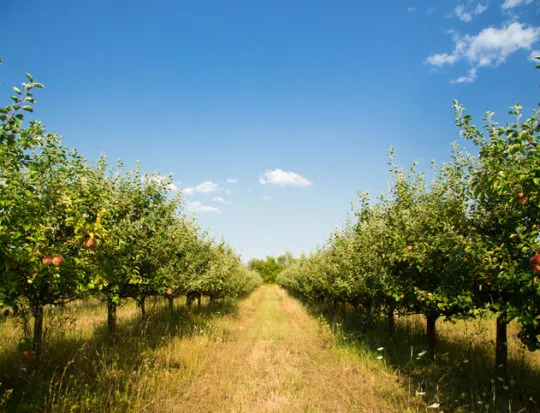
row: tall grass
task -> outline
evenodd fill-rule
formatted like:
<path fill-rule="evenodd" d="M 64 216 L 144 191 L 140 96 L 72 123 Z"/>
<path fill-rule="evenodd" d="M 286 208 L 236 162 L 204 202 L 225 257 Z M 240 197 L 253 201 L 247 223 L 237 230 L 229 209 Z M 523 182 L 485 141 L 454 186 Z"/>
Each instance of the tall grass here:
<path fill-rule="evenodd" d="M 210 304 L 204 301 L 202 307 L 188 311 L 184 305 L 177 305 L 171 312 L 165 299 L 158 299 L 150 303 L 150 311 L 146 320 L 141 320 L 139 311 L 134 302 L 129 301 L 119 309 L 118 339 L 113 343 L 106 339 L 106 310 L 104 305 L 96 300 L 75 302 L 63 307 L 49 308 L 46 315 L 45 346 L 39 369 L 33 369 L 33 361 L 24 358 L 17 344 L 24 340 L 23 323 L 20 318 L 10 318 L 0 321 L 0 410 L 23 412 L 51 411 L 56 412 L 84 412 L 159 411 L 159 401 L 155 397 L 161 387 L 166 386 L 167 371 L 180 368 L 163 355 L 162 348 L 166 348 L 172 341 L 194 335 L 214 334 L 214 320 L 235 310 L 235 302 L 227 301 Z"/>
<path fill-rule="evenodd" d="M 509 340 L 509 367 L 510 379 L 503 383 L 494 374 L 495 344 L 495 319 L 437 321 L 438 337 L 438 352 L 434 361 L 430 360 L 427 353 L 427 340 L 425 336 L 425 319 L 420 316 L 403 316 L 397 318 L 395 332 L 390 334 L 385 320 L 367 317 L 349 307 L 335 311 L 327 306 L 310 304 L 306 306 L 312 315 L 317 317 L 335 333 L 341 352 L 359 357 L 376 359 L 392 368 L 401 375 L 403 385 L 408 391 L 411 404 L 422 401 L 433 411 L 478 412 L 531 412 L 540 411 L 540 352 L 529 352 L 517 338 L 518 328 L 516 323 L 510 324 L 508 332 Z"/>

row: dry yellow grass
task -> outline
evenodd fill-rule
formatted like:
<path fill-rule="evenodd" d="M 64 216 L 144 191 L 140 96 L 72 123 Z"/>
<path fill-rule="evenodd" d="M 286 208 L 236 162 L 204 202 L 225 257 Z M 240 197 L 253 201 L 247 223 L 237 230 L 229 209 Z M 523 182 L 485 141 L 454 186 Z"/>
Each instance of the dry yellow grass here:
<path fill-rule="evenodd" d="M 444 411 L 501 411 L 495 406 L 484 408 L 492 398 L 490 381 L 494 332 L 492 320 L 459 321 L 455 324 L 438 322 L 440 350 L 449 354 L 447 359 L 432 364 L 414 357 L 425 348 L 424 321 L 421 317 L 403 317 L 397 321 L 396 337 L 387 337 L 384 324 L 363 324 L 355 319 L 362 316 L 350 311 L 345 319 L 324 316 L 313 308 L 305 306 L 277 286 L 265 285 L 242 301 L 207 304 L 188 313 L 179 299 L 174 311 L 170 312 L 164 299 L 150 302 L 148 323 L 141 322 L 139 312 L 133 301 L 127 301 L 119 310 L 119 341 L 110 345 L 105 339 L 106 312 L 103 304 L 96 300 L 73 303 L 64 308 L 49 309 L 46 321 L 47 337 L 42 369 L 34 375 L 17 352 L 16 345 L 21 337 L 20 323 L 13 319 L 4 320 L 0 326 L 0 400 L 6 411 L 29 412 L 296 412 L 392 412 L 425 411 L 428 404 L 439 403 Z M 534 390 L 539 382 L 540 354 L 525 351 L 514 338 L 516 325 L 509 329 L 511 372 L 514 382 L 503 402 L 513 410 L 535 411 Z M 480 400 L 487 404 L 477 405 Z"/>
<path fill-rule="evenodd" d="M 406 411 L 406 397 L 395 376 L 381 366 L 374 363 L 370 366 L 360 360 L 342 357 L 335 349 L 333 336 L 307 314 L 304 308 L 277 286 L 265 286 L 256 291 L 246 300 L 241 303 L 236 316 L 225 317 L 217 322 L 217 327 L 222 330 L 221 340 L 215 340 L 215 336 L 198 336 L 172 343 L 159 351 L 159 361 L 165 365 L 182 366 L 166 377 L 167 385 L 160 389 L 159 402 L 154 404 L 153 411 L 190 412 L 332 412 L 365 411 L 373 412 Z"/>
<path fill-rule="evenodd" d="M 48 324 L 50 332 L 47 350 L 44 354 L 46 366 L 33 380 L 17 372 L 23 365 L 13 352 L 17 330 L 10 320 L 0 327 L 0 333 L 10 332 L 9 339 L 0 343 L 4 353 L 3 366 L 10 366 L 14 374 L 8 375 L 13 393 L 8 408 L 16 411 L 91 412 L 338 412 L 356 411 L 377 412 L 406 412 L 410 403 L 397 375 L 373 357 L 360 357 L 337 346 L 335 336 L 325 323 L 311 317 L 302 305 L 277 286 L 263 286 L 232 310 L 230 306 L 206 306 L 189 314 L 180 306 L 172 313 L 161 302 L 148 324 L 140 323 L 136 306 L 130 301 L 119 312 L 121 340 L 111 347 L 103 339 L 105 316 L 103 305 L 97 302 L 75 303 L 62 310 L 49 312 Z"/>

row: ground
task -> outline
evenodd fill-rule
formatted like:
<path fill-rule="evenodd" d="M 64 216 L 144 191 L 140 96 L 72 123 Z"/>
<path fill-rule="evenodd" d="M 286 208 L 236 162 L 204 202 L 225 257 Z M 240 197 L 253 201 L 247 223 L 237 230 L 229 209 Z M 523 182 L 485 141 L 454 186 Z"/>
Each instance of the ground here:
<path fill-rule="evenodd" d="M 239 412 L 329 412 L 364 411 L 373 412 L 406 411 L 406 398 L 396 376 L 388 370 L 381 368 L 379 361 L 368 362 L 341 353 L 334 345 L 333 336 L 319 320 L 311 318 L 304 307 L 278 286 L 270 285 L 258 289 L 248 298 L 240 303 L 238 310 L 234 315 L 223 317 L 217 321 L 221 339 L 215 340 L 215 334 L 195 336 L 190 339 L 169 343 L 176 351 L 172 352 L 167 348 L 163 348 L 161 362 L 178 368 L 169 369 L 170 376 L 162 378 L 169 383 L 163 387 L 159 398 L 154 399 L 153 407 L 155 411 L 201 412 L 216 411 Z"/>

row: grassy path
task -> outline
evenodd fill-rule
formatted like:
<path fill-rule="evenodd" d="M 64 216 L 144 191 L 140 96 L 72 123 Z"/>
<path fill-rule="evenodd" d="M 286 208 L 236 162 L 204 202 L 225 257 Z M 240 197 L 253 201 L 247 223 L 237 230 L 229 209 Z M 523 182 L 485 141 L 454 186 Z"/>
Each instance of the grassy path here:
<path fill-rule="evenodd" d="M 379 363 L 342 352 L 335 347 L 332 334 L 308 315 L 304 308 L 277 286 L 263 286 L 241 303 L 236 315 L 219 318 L 212 332 L 173 343 L 161 350 L 161 362 L 169 367 L 161 385 L 149 409 L 157 411 L 224 412 L 335 412 L 360 411 L 375 412 L 406 411 L 406 399 L 396 377 Z"/>

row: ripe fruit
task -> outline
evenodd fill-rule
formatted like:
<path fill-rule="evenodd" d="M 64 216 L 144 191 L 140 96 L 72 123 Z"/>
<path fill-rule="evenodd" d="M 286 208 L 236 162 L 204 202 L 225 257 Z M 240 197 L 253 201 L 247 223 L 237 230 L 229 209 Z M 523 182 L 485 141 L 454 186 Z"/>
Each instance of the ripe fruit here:
<path fill-rule="evenodd" d="M 23 359 L 28 360 L 32 359 L 32 352 L 30 350 L 24 349 L 25 350 L 21 350 L 20 354 Z"/>
<path fill-rule="evenodd" d="M 52 258 L 52 264 L 55 266 L 60 266 L 62 264 L 63 260 L 64 259 L 60 256 L 56 256 Z"/>
<path fill-rule="evenodd" d="M 540 272 L 540 253 L 537 254 L 529 259 L 530 266 L 532 273 L 535 273 Z"/>
<path fill-rule="evenodd" d="M 523 205 L 525 205 L 527 203 L 528 199 L 525 197 L 521 198 L 520 198 L 519 202 Z"/>
<path fill-rule="evenodd" d="M 173 294 L 173 290 L 170 288 L 168 288 L 166 292 L 167 296 L 168 294 L 169 296 Z"/>
<path fill-rule="evenodd" d="M 413 250 L 413 246 L 412 245 L 408 245 L 407 248 L 408 251 L 412 251 Z"/>
<path fill-rule="evenodd" d="M 53 258 L 49 256 L 47 256 L 42 259 L 42 263 L 45 265 L 49 265 L 53 263 Z"/>
<path fill-rule="evenodd" d="M 518 199 L 519 197 L 520 199 L 524 197 L 524 195 L 525 195 L 523 191 L 519 191 L 517 195 L 518 195 Z"/>
<path fill-rule="evenodd" d="M 85 243 L 86 247 L 90 248 L 94 246 L 95 244 L 95 240 L 91 238 L 89 238 Z"/>

